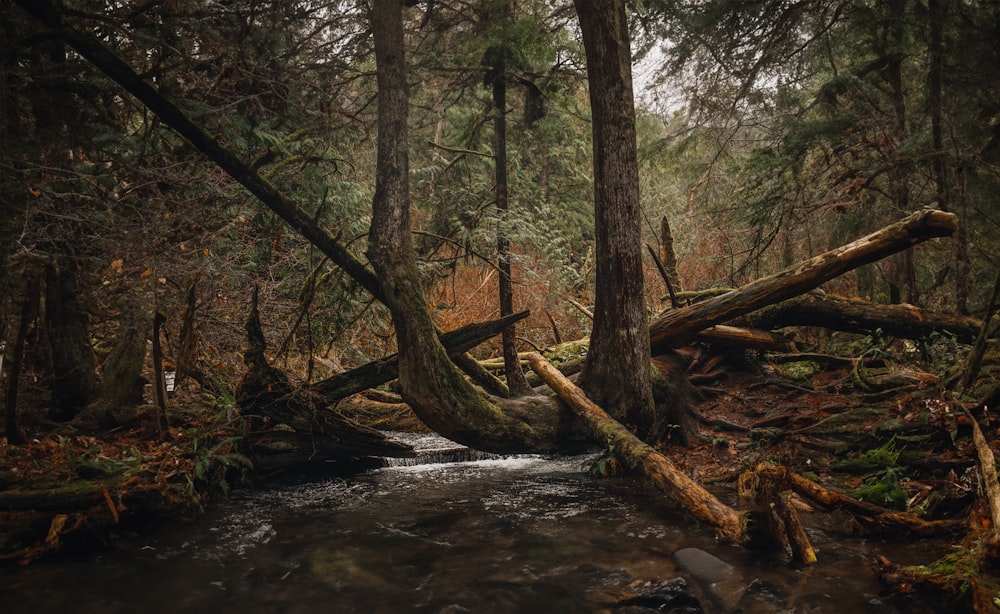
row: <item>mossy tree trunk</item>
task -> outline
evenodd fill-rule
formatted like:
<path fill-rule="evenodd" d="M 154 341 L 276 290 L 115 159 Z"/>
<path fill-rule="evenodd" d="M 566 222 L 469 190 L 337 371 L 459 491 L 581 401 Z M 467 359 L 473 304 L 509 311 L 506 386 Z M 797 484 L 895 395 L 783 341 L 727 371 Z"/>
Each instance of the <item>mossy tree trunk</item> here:
<path fill-rule="evenodd" d="M 95 427 L 111 427 L 118 423 L 113 413 L 121 408 L 134 406 L 141 403 L 144 382 L 142 374 L 147 348 L 150 324 L 152 319 L 148 309 L 138 301 L 126 299 L 120 309 L 118 329 L 115 342 L 111 352 L 103 364 L 101 385 L 99 395 L 74 419 L 74 423 Z"/>
<path fill-rule="evenodd" d="M 446 437 L 481 449 L 510 451 L 558 449 L 561 432 L 567 425 L 566 414 L 558 409 L 545 397 L 523 397 L 504 403 L 472 386 L 454 365 L 439 340 L 420 285 L 410 231 L 408 165 L 408 98 L 401 0 L 374 0 L 372 21 L 375 44 L 378 92 L 378 135 L 376 184 L 368 254 L 380 284 L 381 293 L 393 317 L 399 351 L 399 379 L 403 398 L 429 427 Z"/>
<path fill-rule="evenodd" d="M 581 386 L 591 398 L 617 419 L 635 429 L 639 436 L 655 441 L 666 436 L 667 425 L 679 421 L 671 417 L 659 418 L 654 408 L 651 384 L 650 351 L 643 281 L 640 204 L 634 104 L 632 90 L 630 42 L 624 0 L 575 0 L 586 54 L 593 132 L 596 277 L 594 315 L 589 351 L 581 377 Z"/>

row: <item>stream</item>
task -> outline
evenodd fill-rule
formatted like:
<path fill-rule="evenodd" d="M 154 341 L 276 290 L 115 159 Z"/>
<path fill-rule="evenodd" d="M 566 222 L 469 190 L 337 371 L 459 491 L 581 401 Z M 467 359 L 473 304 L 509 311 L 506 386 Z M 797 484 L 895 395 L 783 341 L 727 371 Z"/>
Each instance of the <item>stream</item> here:
<path fill-rule="evenodd" d="M 53 558 L 22 568 L 0 566 L 0 614 L 210 612 L 214 613 L 403 612 L 543 612 L 556 613 L 612 611 L 622 595 L 644 593 L 672 579 L 673 588 L 686 585 L 706 612 L 913 612 L 921 609 L 889 594 L 876 583 L 870 561 L 881 553 L 901 563 L 932 561 L 929 545 L 918 542 L 887 544 L 810 531 L 821 562 L 806 569 L 795 569 L 774 555 L 764 556 L 715 542 L 709 529 L 697 526 L 684 512 L 639 478 L 594 479 L 580 468 L 586 457 L 491 457 L 463 449 L 433 435 L 400 435 L 417 448 L 421 456 L 345 479 L 327 479 L 234 493 L 192 524 L 165 526 L 151 534 L 116 540 L 114 549 L 95 555 Z"/>

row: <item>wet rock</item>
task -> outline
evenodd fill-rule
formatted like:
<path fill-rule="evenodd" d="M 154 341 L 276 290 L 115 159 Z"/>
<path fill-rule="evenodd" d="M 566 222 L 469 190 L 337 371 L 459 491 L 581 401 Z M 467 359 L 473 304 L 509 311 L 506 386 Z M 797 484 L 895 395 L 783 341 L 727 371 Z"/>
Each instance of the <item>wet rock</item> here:
<path fill-rule="evenodd" d="M 746 588 L 742 575 L 734 566 L 703 550 L 696 548 L 686 548 L 676 551 L 673 558 L 678 567 L 691 575 L 705 590 L 704 595 L 725 610 L 733 610 L 739 602 Z"/>
<path fill-rule="evenodd" d="M 673 614 L 700 614 L 704 611 L 699 601 L 684 578 L 678 577 L 661 583 L 653 585 L 652 583 L 642 590 L 639 595 L 620 600 L 613 611 L 620 614 L 637 614 L 649 612 L 663 612 Z"/>
<path fill-rule="evenodd" d="M 707 584 L 712 584 L 731 576 L 735 570 L 733 566 L 705 551 L 697 548 L 686 548 L 676 551 L 673 558 L 677 565 L 699 580 Z"/>

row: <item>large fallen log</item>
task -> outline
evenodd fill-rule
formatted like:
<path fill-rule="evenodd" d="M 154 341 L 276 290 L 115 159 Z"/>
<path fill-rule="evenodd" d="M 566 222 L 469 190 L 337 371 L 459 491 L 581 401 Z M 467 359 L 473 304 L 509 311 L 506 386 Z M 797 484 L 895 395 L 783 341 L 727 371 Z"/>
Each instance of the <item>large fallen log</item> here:
<path fill-rule="evenodd" d="M 329 402 L 375 387 L 395 379 L 398 374 L 398 355 L 394 354 L 387 357 L 323 380 L 311 386 L 311 390 Z M 441 335 L 440 339 L 451 357 L 458 356 L 501 332 L 505 328 L 528 316 L 530 311 L 522 311 L 496 320 L 468 325 Z"/>
<path fill-rule="evenodd" d="M 932 238 L 950 236 L 957 228 L 957 216 L 938 210 L 921 210 L 900 221 L 844 246 L 826 252 L 789 269 L 704 301 L 669 311 L 655 320 L 649 327 L 653 352 L 665 350 L 691 338 L 705 328 L 728 321 L 775 303 L 798 296 L 848 271 L 901 251 Z"/>
<path fill-rule="evenodd" d="M 607 414 L 538 353 L 528 353 L 528 359 L 531 367 L 566 403 L 574 413 L 582 419 L 596 441 L 603 442 L 613 447 L 614 454 L 630 468 L 645 475 L 662 491 L 680 504 L 694 517 L 713 526 L 721 538 L 734 543 L 739 543 L 741 538 L 740 518 L 737 512 L 723 503 L 676 467 L 668 458 L 634 435 L 620 423 Z"/>
<path fill-rule="evenodd" d="M 817 291 L 773 305 L 746 315 L 740 320 L 756 328 L 773 329 L 789 326 L 816 326 L 848 332 L 868 334 L 880 329 L 886 335 L 902 338 L 917 338 L 926 337 L 936 332 L 952 335 L 962 343 L 971 343 L 982 326 L 982 321 L 969 316 L 933 311 L 906 304 L 889 305 L 877 304 L 860 299 L 828 294 Z"/>

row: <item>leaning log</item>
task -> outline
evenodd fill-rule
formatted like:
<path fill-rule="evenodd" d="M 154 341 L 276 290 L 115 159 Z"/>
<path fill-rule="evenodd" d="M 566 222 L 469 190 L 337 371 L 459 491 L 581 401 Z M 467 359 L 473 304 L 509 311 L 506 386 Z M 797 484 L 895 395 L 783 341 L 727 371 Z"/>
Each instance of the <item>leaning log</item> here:
<path fill-rule="evenodd" d="M 398 374 L 398 355 L 394 354 L 387 357 L 323 380 L 311 386 L 311 390 L 329 402 L 375 387 L 395 379 Z M 468 325 L 441 335 L 440 339 L 451 357 L 458 356 L 498 334 L 505 328 L 528 316 L 530 311 L 522 311 L 496 320 Z"/>
<path fill-rule="evenodd" d="M 734 543 L 739 543 L 741 534 L 739 514 L 723 503 L 676 467 L 668 458 L 634 435 L 620 423 L 612 418 L 538 353 L 529 353 L 528 358 L 531 367 L 559 396 L 584 423 L 596 441 L 604 442 L 613 447 L 614 454 L 630 468 L 645 475 L 662 491 L 681 505 L 694 517 L 713 526 L 721 538 Z"/>
<path fill-rule="evenodd" d="M 710 326 L 728 321 L 756 310 L 802 294 L 848 271 L 906 249 L 932 238 L 949 236 L 957 230 L 957 215 L 937 210 L 921 210 L 900 221 L 844 246 L 831 250 L 790 268 L 737 289 L 692 305 L 672 310 L 656 319 L 649 327 L 653 352 L 665 350 L 691 338 L 700 331 Z"/>

